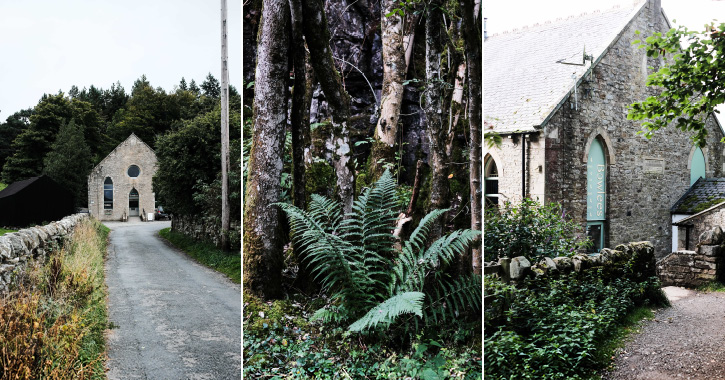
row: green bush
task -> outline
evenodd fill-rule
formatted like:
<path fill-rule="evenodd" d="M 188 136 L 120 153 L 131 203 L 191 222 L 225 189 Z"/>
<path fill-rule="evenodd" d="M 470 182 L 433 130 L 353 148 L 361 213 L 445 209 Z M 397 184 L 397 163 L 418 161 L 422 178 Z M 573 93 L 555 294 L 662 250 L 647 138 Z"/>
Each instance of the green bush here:
<path fill-rule="evenodd" d="M 508 201 L 499 209 L 486 209 L 484 232 L 484 261 L 494 261 L 501 257 L 509 257 L 524 256 L 536 263 L 543 257 L 570 256 L 590 244 L 589 240 L 583 238 L 584 234 L 583 226 L 568 219 L 560 204 L 552 203 L 542 206 L 536 201 L 527 198 L 515 206 Z"/>
<path fill-rule="evenodd" d="M 598 271 L 588 271 L 582 274 L 573 274 L 556 278 L 530 280 L 525 287 L 515 288 L 502 284 L 495 278 L 485 278 L 485 295 L 495 304 L 508 303 L 508 308 L 498 313 L 490 313 L 485 317 L 484 330 L 485 337 L 484 346 L 485 375 L 487 379 L 571 379 L 588 378 L 609 361 L 600 349 L 635 306 L 667 303 L 661 292 L 659 280 L 655 277 L 639 283 L 626 278 L 615 278 L 610 281 L 604 280 Z"/>

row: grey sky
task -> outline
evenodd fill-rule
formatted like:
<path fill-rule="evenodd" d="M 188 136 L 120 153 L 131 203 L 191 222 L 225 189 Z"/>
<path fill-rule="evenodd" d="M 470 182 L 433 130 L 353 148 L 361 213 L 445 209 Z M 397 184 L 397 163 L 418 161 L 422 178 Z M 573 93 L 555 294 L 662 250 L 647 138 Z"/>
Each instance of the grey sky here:
<path fill-rule="evenodd" d="M 43 0 L 25 1 L 0 0 L 0 122 L 19 110 L 35 106 L 44 93 L 67 92 L 74 84 L 80 89 L 92 85 L 106 89 L 119 80 L 129 94 L 133 83 L 144 73 L 153 87 L 161 87 L 169 93 L 184 76 L 188 83 L 193 79 L 200 85 L 209 72 L 220 80 L 221 33 L 220 14 L 221 0 L 143 0 L 107 1 L 68 0 L 60 1 Z M 228 0 L 228 43 L 230 84 L 241 90 L 241 0 Z"/>

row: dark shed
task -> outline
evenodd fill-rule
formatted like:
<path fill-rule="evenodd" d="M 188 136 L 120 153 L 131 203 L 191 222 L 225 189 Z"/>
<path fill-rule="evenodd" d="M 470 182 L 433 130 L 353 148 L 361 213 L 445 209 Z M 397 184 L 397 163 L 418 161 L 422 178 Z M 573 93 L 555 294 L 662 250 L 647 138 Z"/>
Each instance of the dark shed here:
<path fill-rule="evenodd" d="M 24 227 L 45 222 L 57 221 L 74 212 L 73 196 L 71 192 L 46 175 L 42 175 L 13 183 L 0 192 L 0 226 Z"/>

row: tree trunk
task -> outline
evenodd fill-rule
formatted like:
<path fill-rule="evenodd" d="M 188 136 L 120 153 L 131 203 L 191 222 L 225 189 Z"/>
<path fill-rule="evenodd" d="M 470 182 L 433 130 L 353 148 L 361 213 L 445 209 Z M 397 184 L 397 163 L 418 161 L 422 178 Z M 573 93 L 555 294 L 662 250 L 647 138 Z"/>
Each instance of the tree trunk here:
<path fill-rule="evenodd" d="M 352 160 L 352 153 L 349 141 L 348 121 L 350 112 L 350 98 L 343 86 L 340 75 L 335 67 L 330 46 L 329 47 L 330 36 L 323 3 L 319 0 L 306 0 L 302 2 L 304 35 L 310 52 L 310 58 L 316 77 L 320 84 L 332 112 L 332 141 L 334 141 L 334 158 L 333 163 L 337 176 L 337 191 L 345 213 L 349 213 L 352 209 L 352 205 L 354 193 L 354 166 Z"/>
<path fill-rule="evenodd" d="M 293 204 L 300 209 L 306 209 L 306 195 L 305 160 L 304 156 L 305 150 L 309 145 L 310 136 L 309 114 L 311 95 L 307 88 L 308 73 L 306 67 L 306 53 L 302 27 L 302 8 L 300 0 L 289 0 L 292 24 L 292 38 L 291 49 L 293 54 L 294 82 L 292 101 L 291 120 L 293 179 Z"/>
<path fill-rule="evenodd" d="M 426 85 L 424 110 L 426 117 L 426 130 L 429 140 L 429 163 L 431 170 L 430 209 L 442 209 L 448 207 L 448 189 L 446 145 L 447 129 L 443 126 L 442 111 L 442 95 L 440 58 L 442 51 L 442 11 L 438 8 L 441 4 L 441 0 L 434 0 L 427 6 L 426 23 Z M 442 236 L 444 220 L 439 220 L 431 229 L 431 240 Z"/>
<path fill-rule="evenodd" d="M 393 163 L 395 151 L 394 147 L 398 130 L 397 126 L 401 108 L 404 89 L 403 84 L 406 72 L 406 50 L 404 44 L 404 38 L 403 17 L 392 10 L 400 6 L 396 0 L 382 0 L 381 9 L 381 23 L 383 70 L 383 83 L 380 107 L 380 117 L 375 129 L 375 141 L 371 149 L 369 164 L 369 171 L 372 177 L 368 179 L 371 183 L 383 173 L 385 163 Z"/>
<path fill-rule="evenodd" d="M 257 50 L 256 39 L 258 32 L 258 25 L 260 20 L 261 10 L 261 0 L 244 1 L 243 8 L 244 20 L 242 25 L 243 33 L 243 75 L 244 85 L 242 89 L 243 97 L 243 104 L 251 109 L 254 96 L 254 87 L 246 85 L 254 81 L 254 77 L 256 64 L 256 54 Z"/>
<path fill-rule="evenodd" d="M 275 298 L 281 295 L 281 275 L 283 264 L 283 251 L 280 224 L 281 211 L 272 204 L 279 201 L 283 163 L 282 157 L 287 113 L 287 93 L 289 29 L 289 8 L 287 0 L 264 0 L 262 20 L 258 40 L 258 52 L 255 78 L 254 119 L 255 130 L 249 160 L 249 169 L 244 220 L 243 254 L 244 278 L 244 288 L 259 296 L 266 298 Z"/>
<path fill-rule="evenodd" d="M 471 203 L 471 228 L 480 231 L 482 228 L 481 224 L 482 200 L 481 173 L 482 167 L 481 163 L 482 157 L 481 147 L 482 99 L 482 92 L 481 83 L 482 79 L 481 62 L 481 26 L 475 22 L 474 7 L 474 0 L 461 0 L 461 7 L 463 15 L 463 34 L 465 42 L 469 87 L 469 100 L 468 104 L 470 128 L 470 181 Z M 472 244 L 472 264 L 474 273 L 481 274 L 482 259 L 481 252 L 481 238 Z"/>

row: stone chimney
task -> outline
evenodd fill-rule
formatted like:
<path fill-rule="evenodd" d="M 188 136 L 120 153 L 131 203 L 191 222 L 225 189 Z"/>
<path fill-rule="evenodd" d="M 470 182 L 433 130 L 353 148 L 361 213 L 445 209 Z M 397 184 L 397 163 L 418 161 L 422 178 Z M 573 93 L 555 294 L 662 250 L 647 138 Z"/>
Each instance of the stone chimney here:
<path fill-rule="evenodd" d="M 650 22 L 654 27 L 655 31 L 659 30 L 660 21 L 661 17 L 661 0 L 648 0 L 650 9 Z"/>

